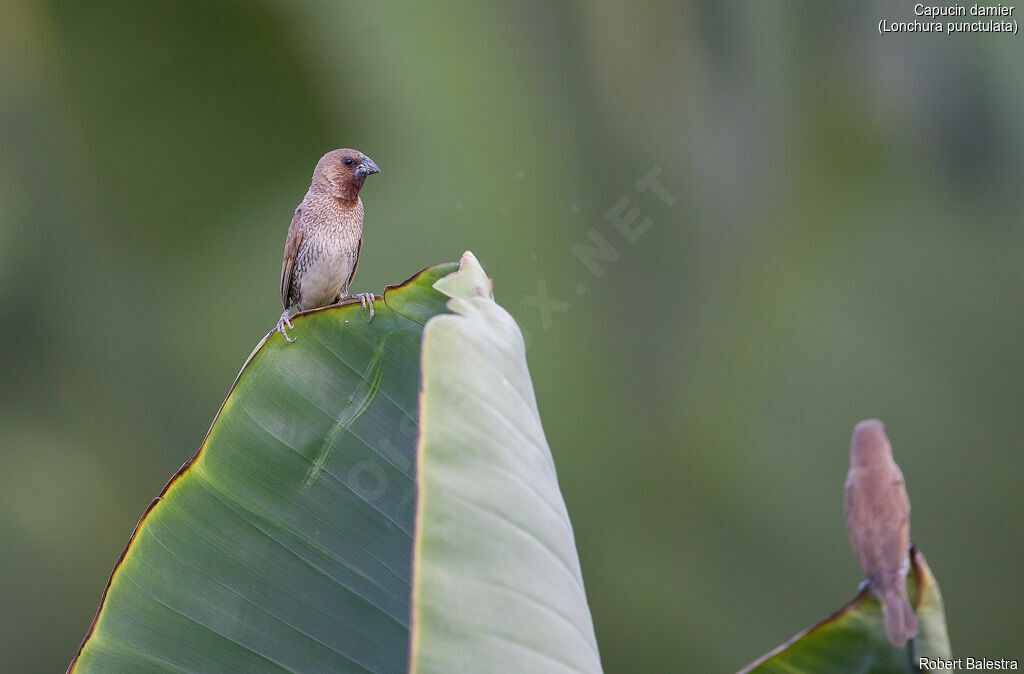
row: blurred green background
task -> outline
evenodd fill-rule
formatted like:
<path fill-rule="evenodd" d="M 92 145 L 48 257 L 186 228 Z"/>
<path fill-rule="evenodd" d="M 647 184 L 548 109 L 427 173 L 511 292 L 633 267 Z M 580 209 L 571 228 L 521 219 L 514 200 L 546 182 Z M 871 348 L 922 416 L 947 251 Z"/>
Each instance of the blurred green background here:
<path fill-rule="evenodd" d="M 0 8 L 0 302 L 3 379 L 0 399 L 0 671 L 62 671 L 89 624 L 108 574 L 139 516 L 170 475 L 193 454 L 246 355 L 278 318 L 280 257 L 288 223 L 321 153 L 344 145 L 364 150 L 384 169 L 365 187 L 366 235 L 355 291 L 376 290 L 472 248 L 495 279 L 496 295 L 523 326 L 539 404 L 573 521 L 604 663 L 609 672 L 734 670 L 834 610 L 855 594 L 860 575 L 845 533 L 842 500 L 849 434 L 857 420 L 876 415 L 886 422 L 913 501 L 913 535 L 942 585 L 956 655 L 1020 658 L 1024 589 L 1021 491 L 1024 383 L 1024 191 L 1024 41 L 1011 35 L 878 35 L 877 20 L 912 20 L 911 3 L 447 2 L 15 2 Z M 594 230 L 617 251 L 597 277 L 571 251 Z M 631 243 L 607 219 L 623 198 L 654 224 Z M 634 184 L 655 166 L 673 205 Z M 547 322 L 535 306 L 539 283 L 558 304 Z"/>

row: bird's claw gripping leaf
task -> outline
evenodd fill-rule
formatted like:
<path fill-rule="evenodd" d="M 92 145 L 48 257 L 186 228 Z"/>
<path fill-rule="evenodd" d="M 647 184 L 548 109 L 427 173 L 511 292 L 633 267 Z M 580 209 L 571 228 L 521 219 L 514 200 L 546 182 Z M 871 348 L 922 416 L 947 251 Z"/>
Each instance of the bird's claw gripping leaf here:
<path fill-rule="evenodd" d="M 374 315 L 374 301 L 377 297 L 371 293 L 360 293 L 355 296 L 359 298 L 361 306 L 363 310 L 369 309 L 370 314 L 368 322 L 372 322 Z"/>
<path fill-rule="evenodd" d="M 285 310 L 281 316 L 277 324 L 276 329 L 284 338 L 286 342 L 291 343 L 296 342 L 295 338 L 289 338 L 287 331 L 289 329 L 294 329 L 294 327 L 290 321 L 289 311 Z"/>

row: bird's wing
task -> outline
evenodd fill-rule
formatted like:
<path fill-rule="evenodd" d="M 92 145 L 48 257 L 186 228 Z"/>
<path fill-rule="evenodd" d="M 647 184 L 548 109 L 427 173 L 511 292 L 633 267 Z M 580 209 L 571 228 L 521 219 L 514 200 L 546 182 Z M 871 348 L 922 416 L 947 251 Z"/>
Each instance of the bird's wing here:
<path fill-rule="evenodd" d="M 302 233 L 299 227 L 299 223 L 301 216 L 301 206 L 296 209 L 290 224 L 283 257 L 281 281 L 281 298 L 285 309 L 289 309 L 289 297 L 291 289 L 293 276 L 293 269 L 302 239 Z"/>
<path fill-rule="evenodd" d="M 357 269 L 363 240 L 363 236 L 361 235 L 358 243 L 354 261 L 353 262 L 352 269 L 344 287 L 343 294 L 348 294 L 349 290 Z"/>
<path fill-rule="evenodd" d="M 902 567 L 905 561 L 909 544 L 909 502 L 899 470 L 893 475 L 879 476 L 877 480 L 857 480 L 855 472 L 862 469 L 853 469 L 850 473 L 846 486 L 845 503 L 852 546 L 860 564 L 866 575 L 874 581 L 889 582 L 890 575 Z"/>
<path fill-rule="evenodd" d="M 848 528 L 852 547 L 860 565 L 865 574 L 869 578 L 881 565 L 879 558 L 879 551 L 882 528 L 876 520 L 873 507 L 875 495 L 857 480 L 860 470 L 855 468 L 850 471 L 845 490 L 845 506 Z"/>
<path fill-rule="evenodd" d="M 858 504 L 858 497 L 855 479 L 854 469 L 851 470 L 845 485 L 844 494 L 844 508 L 846 516 L 847 524 L 853 550 L 863 568 L 864 562 L 861 558 L 862 556 L 862 546 L 859 534 L 860 532 L 859 521 L 857 517 L 858 514 L 855 509 Z"/>
<path fill-rule="evenodd" d="M 881 553 L 886 562 L 896 568 L 900 568 L 902 572 L 907 560 L 909 545 L 909 526 L 910 504 L 902 472 L 897 468 L 891 482 L 891 487 L 893 494 L 894 507 L 887 517 L 885 523 L 886 529 L 894 533 L 887 538 Z"/>

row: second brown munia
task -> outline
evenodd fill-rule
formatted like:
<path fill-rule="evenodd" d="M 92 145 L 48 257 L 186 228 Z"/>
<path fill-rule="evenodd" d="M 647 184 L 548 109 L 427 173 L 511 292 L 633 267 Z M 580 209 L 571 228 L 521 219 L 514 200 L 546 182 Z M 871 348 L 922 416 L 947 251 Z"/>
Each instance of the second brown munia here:
<path fill-rule="evenodd" d="M 906 592 L 906 578 L 909 570 L 910 520 L 910 504 L 902 473 L 892 456 L 892 449 L 881 421 L 870 419 L 856 424 L 851 441 L 850 467 L 845 486 L 845 510 L 852 547 L 868 582 L 870 590 L 882 606 L 884 624 L 888 639 L 894 646 L 901 647 L 918 633 L 918 624 Z"/>
<path fill-rule="evenodd" d="M 364 210 L 359 194 L 367 176 L 381 172 L 371 158 L 356 150 L 347 148 L 334 150 L 324 155 L 316 165 L 309 190 L 295 211 L 288 231 L 281 274 L 281 299 L 285 309 L 275 329 L 289 342 L 294 342 L 286 330 L 294 329 L 290 319 L 291 312 L 329 305 L 346 299 L 358 298 L 373 320 L 375 296 L 371 293 L 348 294 L 357 267 L 362 245 Z"/>

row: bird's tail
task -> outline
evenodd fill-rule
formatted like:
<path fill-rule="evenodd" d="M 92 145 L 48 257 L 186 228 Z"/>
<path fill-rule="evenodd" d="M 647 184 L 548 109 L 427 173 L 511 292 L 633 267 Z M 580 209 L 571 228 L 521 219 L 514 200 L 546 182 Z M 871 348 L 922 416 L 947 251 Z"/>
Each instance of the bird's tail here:
<path fill-rule="evenodd" d="M 890 643 L 897 647 L 903 647 L 908 640 L 918 635 L 918 622 L 905 591 L 888 593 L 882 604 L 885 629 Z"/>

